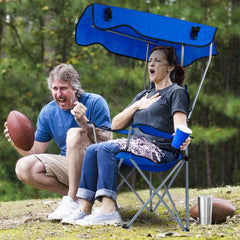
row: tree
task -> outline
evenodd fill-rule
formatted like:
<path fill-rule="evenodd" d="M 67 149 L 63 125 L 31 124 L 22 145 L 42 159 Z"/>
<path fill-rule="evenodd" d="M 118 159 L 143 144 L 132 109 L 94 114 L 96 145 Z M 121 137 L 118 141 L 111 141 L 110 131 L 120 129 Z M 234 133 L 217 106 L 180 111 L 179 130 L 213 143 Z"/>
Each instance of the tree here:
<path fill-rule="evenodd" d="M 0 122 L 2 127 L 9 111 L 13 109 L 19 110 L 28 116 L 35 126 L 39 110 L 51 99 L 46 82 L 49 71 L 57 64 L 63 62 L 70 63 L 80 72 L 82 86 L 86 91 L 99 93 L 105 97 L 109 103 L 112 117 L 127 106 L 136 93 L 143 88 L 144 62 L 113 55 L 99 45 L 84 47 L 76 46 L 74 37 L 75 25 L 84 10 L 90 3 L 86 0 L 23 0 L 19 1 L 0 1 L 0 53 L 1 57 L 0 72 L 0 107 L 1 111 Z M 189 124 L 193 132 L 194 138 L 189 148 L 190 160 L 190 187 L 197 187 L 213 186 L 225 184 L 238 184 L 240 180 L 238 140 L 240 112 L 238 92 L 240 87 L 239 76 L 240 49 L 239 38 L 239 21 L 240 3 L 236 0 L 145 0 L 138 1 L 114 0 L 110 1 L 103 0 L 99 3 L 153 13 L 218 27 L 215 37 L 218 55 L 212 59 L 205 81 Z M 18 184 L 14 171 L 14 165 L 19 156 L 6 141 L 3 135 L 0 135 L 0 154 L 1 158 L 0 167 L 0 181 L 8 179 Z M 187 67 L 186 82 L 188 86 L 190 96 L 195 96 L 203 67 L 207 63 L 205 58 Z M 53 152 L 58 151 L 53 143 L 48 150 Z M 181 186 L 181 180 L 177 183 Z"/>

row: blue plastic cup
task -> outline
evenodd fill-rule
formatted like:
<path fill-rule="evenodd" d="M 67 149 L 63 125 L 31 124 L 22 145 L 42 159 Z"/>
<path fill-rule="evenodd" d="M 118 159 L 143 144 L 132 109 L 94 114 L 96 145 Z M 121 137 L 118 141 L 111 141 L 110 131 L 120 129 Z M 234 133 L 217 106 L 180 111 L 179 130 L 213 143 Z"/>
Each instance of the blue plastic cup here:
<path fill-rule="evenodd" d="M 174 148 L 179 149 L 182 144 L 189 136 L 192 132 L 192 130 L 187 127 L 183 125 L 179 125 L 176 130 L 176 132 L 174 136 L 171 144 Z"/>

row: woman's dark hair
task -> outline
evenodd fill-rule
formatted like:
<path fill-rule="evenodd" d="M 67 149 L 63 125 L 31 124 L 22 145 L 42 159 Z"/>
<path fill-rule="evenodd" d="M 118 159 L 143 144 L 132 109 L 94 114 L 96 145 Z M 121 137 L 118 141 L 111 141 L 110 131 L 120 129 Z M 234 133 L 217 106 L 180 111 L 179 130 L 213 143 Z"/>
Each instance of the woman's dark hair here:
<path fill-rule="evenodd" d="M 170 74 L 170 78 L 173 83 L 177 83 L 178 85 L 182 85 L 185 79 L 185 70 L 182 66 L 178 64 L 177 56 L 174 48 L 169 46 L 155 46 L 151 51 L 151 52 L 150 56 L 154 51 L 159 50 L 163 51 L 165 54 L 168 62 L 170 66 L 174 66 L 174 68 Z"/>

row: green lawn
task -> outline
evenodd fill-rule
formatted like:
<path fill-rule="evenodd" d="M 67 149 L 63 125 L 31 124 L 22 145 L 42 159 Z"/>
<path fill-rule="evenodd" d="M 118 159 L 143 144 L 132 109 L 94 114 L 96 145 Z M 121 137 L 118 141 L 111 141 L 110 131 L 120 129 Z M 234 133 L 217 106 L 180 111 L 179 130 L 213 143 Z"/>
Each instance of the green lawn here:
<path fill-rule="evenodd" d="M 61 223 L 53 222 L 47 220 L 47 215 L 55 209 L 60 199 L 35 199 L 12 202 L 0 202 L 0 240 L 21 240 L 32 239 L 36 240 L 74 239 L 159 239 L 163 238 L 166 239 L 240 239 L 240 204 L 239 187 L 225 187 L 199 190 L 195 189 L 190 189 L 190 201 L 189 206 L 190 208 L 197 203 L 197 195 L 211 194 L 216 197 L 228 200 L 236 207 L 236 213 L 232 218 L 221 224 L 208 225 L 202 226 L 195 220 L 190 217 L 190 232 L 183 231 L 168 213 L 163 205 L 159 207 L 157 213 L 150 213 L 146 211 L 135 221 L 129 229 L 124 229 L 119 226 L 93 226 L 89 227 L 75 226 L 62 226 Z M 118 199 L 120 210 L 124 220 L 128 219 L 141 205 L 132 193 L 126 192 L 118 194 Z M 184 214 L 184 189 L 176 188 L 171 190 L 172 195 L 176 201 L 176 205 L 180 211 L 181 218 L 185 219 Z M 142 190 L 141 193 L 147 195 L 148 191 Z"/>

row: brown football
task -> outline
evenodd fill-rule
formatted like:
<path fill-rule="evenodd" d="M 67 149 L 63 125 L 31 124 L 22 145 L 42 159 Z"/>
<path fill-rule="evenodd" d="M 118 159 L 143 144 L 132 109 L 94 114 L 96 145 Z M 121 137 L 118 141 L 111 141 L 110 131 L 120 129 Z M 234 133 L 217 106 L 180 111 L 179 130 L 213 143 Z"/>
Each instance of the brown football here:
<path fill-rule="evenodd" d="M 218 223 L 222 223 L 226 221 L 227 216 L 228 216 L 232 217 L 234 214 L 236 210 L 234 206 L 228 201 L 223 199 L 217 198 L 213 198 L 212 203 L 212 224 Z M 193 218 L 197 219 L 199 217 L 198 208 L 198 204 L 195 204 L 190 210 L 190 214 Z"/>
<path fill-rule="evenodd" d="M 31 122 L 25 115 L 20 112 L 14 110 L 9 113 L 9 114 L 7 118 L 7 125 L 9 134 L 15 145 L 23 150 L 27 151 L 31 149 L 33 145 L 34 141 L 34 130 L 33 126 Z"/>

